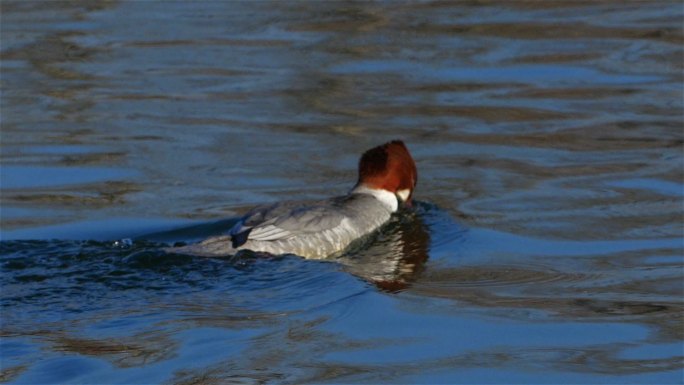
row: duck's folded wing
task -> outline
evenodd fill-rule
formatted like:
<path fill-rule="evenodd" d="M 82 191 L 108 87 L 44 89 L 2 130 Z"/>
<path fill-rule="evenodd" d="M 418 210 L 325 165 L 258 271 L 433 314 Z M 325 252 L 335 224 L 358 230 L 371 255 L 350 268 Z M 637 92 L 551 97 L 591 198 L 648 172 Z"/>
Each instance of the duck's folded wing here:
<path fill-rule="evenodd" d="M 309 204 L 285 207 L 281 206 L 273 206 L 256 210 L 245 216 L 231 231 L 234 242 L 234 247 L 238 247 L 248 241 L 274 241 L 291 238 L 300 235 L 331 230 L 341 225 L 345 216 L 337 207 L 320 204 Z"/>
<path fill-rule="evenodd" d="M 247 239 L 251 240 L 262 241 L 273 241 L 283 239 L 291 238 L 294 234 L 287 230 L 279 227 L 272 224 L 262 225 L 247 229 Z M 242 233 L 235 234 L 238 236 L 241 234 L 245 234 L 244 230 Z"/>
<path fill-rule="evenodd" d="M 172 248 L 168 251 L 198 255 L 211 256 L 221 256 L 235 253 L 240 247 L 250 241 L 262 241 L 266 242 L 284 240 L 295 237 L 324 232 L 344 226 L 349 226 L 349 219 L 344 210 L 329 201 L 304 203 L 289 203 L 257 207 L 245 215 L 230 231 L 228 235 L 213 237 L 207 239 L 199 243 L 178 248 Z"/>

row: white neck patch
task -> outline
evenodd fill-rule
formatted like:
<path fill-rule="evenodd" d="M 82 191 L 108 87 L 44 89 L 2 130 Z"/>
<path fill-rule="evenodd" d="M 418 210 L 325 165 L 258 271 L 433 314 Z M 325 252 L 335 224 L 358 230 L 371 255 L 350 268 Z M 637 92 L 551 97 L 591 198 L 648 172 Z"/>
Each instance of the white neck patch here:
<path fill-rule="evenodd" d="M 397 195 L 401 198 L 402 202 L 406 202 L 411 193 L 411 190 L 409 189 L 405 189 L 397 191 Z"/>
<path fill-rule="evenodd" d="M 398 207 L 398 201 L 396 195 L 386 190 L 382 189 L 374 189 L 367 187 L 363 185 L 359 185 L 352 189 L 351 193 L 357 193 L 368 194 L 373 196 L 384 205 L 389 208 L 391 212 L 397 211 Z"/>

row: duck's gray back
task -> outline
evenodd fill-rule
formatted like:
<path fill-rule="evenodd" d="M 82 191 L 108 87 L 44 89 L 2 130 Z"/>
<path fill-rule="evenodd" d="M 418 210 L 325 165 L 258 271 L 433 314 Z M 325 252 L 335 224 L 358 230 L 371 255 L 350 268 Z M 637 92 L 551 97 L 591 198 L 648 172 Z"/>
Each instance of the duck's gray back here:
<path fill-rule="evenodd" d="M 255 208 L 242 218 L 240 222 L 231 230 L 231 235 L 210 238 L 198 244 L 187 246 L 178 251 L 201 255 L 228 255 L 244 249 L 275 254 L 293 253 L 303 257 L 317 259 L 324 258 L 343 250 L 354 240 L 370 233 L 389 220 L 392 211 L 370 194 L 351 194 L 346 196 L 323 201 L 303 203 L 289 202 Z"/>

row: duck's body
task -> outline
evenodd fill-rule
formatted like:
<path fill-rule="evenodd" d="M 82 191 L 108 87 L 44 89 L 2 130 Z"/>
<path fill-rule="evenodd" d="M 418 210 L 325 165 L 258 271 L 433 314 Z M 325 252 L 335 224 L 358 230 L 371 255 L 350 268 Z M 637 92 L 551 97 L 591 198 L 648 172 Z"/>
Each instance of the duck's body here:
<path fill-rule="evenodd" d="M 206 256 L 220 256 L 231 255 L 243 249 L 274 254 L 296 254 L 303 257 L 318 259 L 333 255 L 343 250 L 355 240 L 374 231 L 387 222 L 402 202 L 410 203 L 411 195 L 417 179 L 415 165 L 402 141 L 394 141 L 365 152 L 359 164 L 359 182 L 347 195 L 313 202 L 286 202 L 256 207 L 240 219 L 227 235 L 212 237 L 197 244 L 171 249 L 175 252 Z"/>
<path fill-rule="evenodd" d="M 351 192 L 350 194 L 325 200 L 308 202 L 286 202 L 256 207 L 244 216 L 230 231 L 228 235 L 209 238 L 199 243 L 177 249 L 174 251 L 205 256 L 218 256 L 231 255 L 242 249 L 278 254 L 292 253 L 307 258 L 318 259 L 327 257 L 346 248 L 352 241 L 372 232 L 388 220 L 394 210 L 389 204 L 384 204 L 370 192 Z"/>

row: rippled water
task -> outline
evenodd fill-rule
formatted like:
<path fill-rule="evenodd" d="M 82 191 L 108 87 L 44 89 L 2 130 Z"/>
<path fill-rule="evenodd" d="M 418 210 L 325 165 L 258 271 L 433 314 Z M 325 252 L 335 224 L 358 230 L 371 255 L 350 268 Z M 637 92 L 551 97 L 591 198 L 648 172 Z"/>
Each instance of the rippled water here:
<path fill-rule="evenodd" d="M 468 2 L 66 2 L 2 1 L 1 7 L 1 266 L 0 381 L 15 383 L 647 383 L 682 383 L 684 327 L 684 256 L 683 13 L 681 2 L 472 1 Z M 402 138 L 415 156 L 420 174 L 416 210 L 397 214 L 388 225 L 335 260 L 310 261 L 287 255 L 270 258 L 247 253 L 223 260 L 164 254 L 164 245 L 191 241 L 226 230 L 251 205 L 286 199 L 321 198 L 346 192 L 355 180 L 356 161 L 361 151 L 394 138 Z"/>

